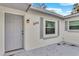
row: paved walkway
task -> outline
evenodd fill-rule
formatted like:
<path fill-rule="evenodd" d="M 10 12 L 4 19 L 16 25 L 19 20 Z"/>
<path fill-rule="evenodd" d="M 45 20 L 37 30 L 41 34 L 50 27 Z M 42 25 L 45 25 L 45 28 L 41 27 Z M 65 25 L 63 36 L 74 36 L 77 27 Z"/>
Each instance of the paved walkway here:
<path fill-rule="evenodd" d="M 76 47 L 68 45 L 61 45 L 54 44 L 44 47 L 36 49 L 34 49 L 30 51 L 21 51 L 13 55 L 16 56 L 79 56 L 79 47 Z"/>

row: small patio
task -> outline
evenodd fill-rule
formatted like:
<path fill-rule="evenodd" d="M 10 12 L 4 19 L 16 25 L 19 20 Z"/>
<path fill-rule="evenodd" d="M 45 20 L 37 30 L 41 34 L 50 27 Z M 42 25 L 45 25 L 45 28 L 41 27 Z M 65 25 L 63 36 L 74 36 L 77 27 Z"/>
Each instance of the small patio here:
<path fill-rule="evenodd" d="M 79 56 L 79 47 L 71 44 L 71 45 L 64 43 L 65 44 L 61 43 L 60 44 L 56 44 L 48 45 L 48 46 L 35 49 L 28 51 L 26 51 L 22 50 L 12 54 L 9 56 Z"/>

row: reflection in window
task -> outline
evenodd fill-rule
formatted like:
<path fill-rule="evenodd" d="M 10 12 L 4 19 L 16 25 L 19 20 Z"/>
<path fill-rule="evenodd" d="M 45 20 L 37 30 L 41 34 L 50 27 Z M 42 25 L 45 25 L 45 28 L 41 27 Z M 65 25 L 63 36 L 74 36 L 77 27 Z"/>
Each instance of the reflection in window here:
<path fill-rule="evenodd" d="M 45 28 L 45 34 L 55 34 L 55 22 L 49 21 L 44 22 L 46 23 Z"/>
<path fill-rule="evenodd" d="M 75 20 L 77 21 L 69 21 L 69 29 L 72 30 L 79 30 L 79 20 Z"/>

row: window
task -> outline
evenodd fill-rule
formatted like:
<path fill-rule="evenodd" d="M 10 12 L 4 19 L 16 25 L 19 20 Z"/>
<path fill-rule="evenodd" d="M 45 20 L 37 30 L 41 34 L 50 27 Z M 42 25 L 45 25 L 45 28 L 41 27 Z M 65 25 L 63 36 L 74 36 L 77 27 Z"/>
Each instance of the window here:
<path fill-rule="evenodd" d="M 45 19 L 43 21 L 43 36 L 44 38 L 49 37 L 54 37 L 58 35 L 58 21 L 56 20 L 51 20 L 47 19 L 49 20 Z"/>
<path fill-rule="evenodd" d="M 46 20 L 46 24 L 45 28 L 46 26 L 45 30 L 45 34 L 55 34 L 55 22 L 47 21 Z"/>
<path fill-rule="evenodd" d="M 79 20 L 75 20 L 77 21 L 69 21 L 69 30 L 79 30 Z"/>

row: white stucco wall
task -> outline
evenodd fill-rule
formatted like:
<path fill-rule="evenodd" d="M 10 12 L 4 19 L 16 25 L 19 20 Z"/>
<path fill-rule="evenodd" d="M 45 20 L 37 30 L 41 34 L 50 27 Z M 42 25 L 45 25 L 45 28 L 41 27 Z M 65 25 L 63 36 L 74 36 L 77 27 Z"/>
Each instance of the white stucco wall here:
<path fill-rule="evenodd" d="M 25 44 L 25 49 L 28 50 L 41 47 L 52 44 L 57 43 L 62 41 L 63 35 L 63 29 L 64 31 L 63 26 L 63 20 L 60 19 L 60 18 L 52 16 L 45 14 L 34 11 L 28 11 L 28 13 L 26 15 L 26 20 L 28 19 L 30 19 L 30 23 L 26 23 L 26 21 L 25 22 L 25 42 L 24 40 Z M 48 19 L 55 20 L 59 21 L 59 36 L 55 38 L 52 38 L 44 40 L 45 39 L 40 39 L 40 17 L 44 17 L 42 18 L 46 19 L 50 20 Z M 39 24 L 33 25 L 33 23 L 36 23 L 34 22 L 39 22 Z"/>
<path fill-rule="evenodd" d="M 28 50 L 41 47 L 52 44 L 57 43 L 62 41 L 64 30 L 64 23 L 63 22 L 65 21 L 57 17 L 52 16 L 38 12 L 34 11 L 31 11 L 31 10 L 27 12 L 28 13 L 18 10 L 9 8 L 0 6 L 0 55 L 3 55 L 5 51 L 5 13 L 9 13 L 13 14 L 20 15 L 24 16 L 24 46 L 25 50 Z M 40 39 L 40 17 L 42 17 L 46 19 L 56 20 L 59 21 L 59 36 L 54 38 L 51 38 L 46 40 Z M 30 19 L 30 23 L 26 23 L 27 18 L 28 19 Z M 33 25 L 33 23 L 36 23 L 34 22 L 39 22 L 39 24 Z"/>
<path fill-rule="evenodd" d="M 75 44 L 79 44 L 79 31 L 70 31 L 66 30 L 65 32 L 64 30 L 64 41 L 69 42 Z M 72 17 L 64 20 L 66 21 L 70 21 L 73 20 L 71 21 L 75 20 L 79 20 L 79 16 L 75 16 L 77 17 Z M 64 21 L 64 23 L 65 23 L 65 22 Z"/>

